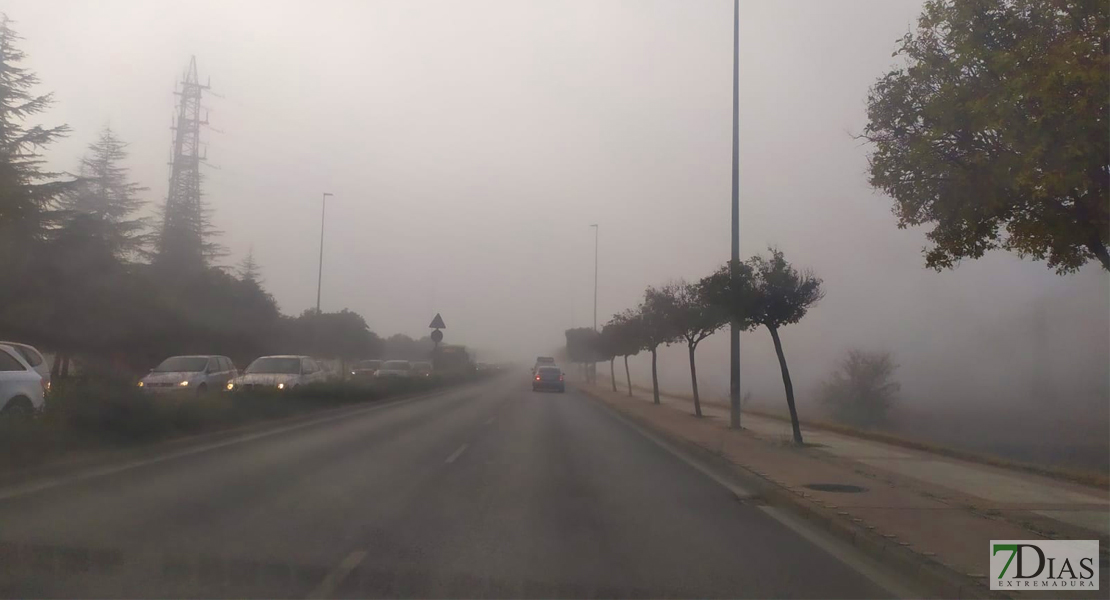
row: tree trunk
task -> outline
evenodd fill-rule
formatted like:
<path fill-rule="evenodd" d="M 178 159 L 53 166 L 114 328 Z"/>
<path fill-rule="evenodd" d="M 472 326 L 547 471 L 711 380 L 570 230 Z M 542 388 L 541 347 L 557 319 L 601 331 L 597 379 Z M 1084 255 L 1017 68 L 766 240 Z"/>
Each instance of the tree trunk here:
<path fill-rule="evenodd" d="M 628 396 L 630 397 L 633 395 L 628 362 L 628 355 L 624 355 L 624 364 L 626 372 L 626 376 L 628 387 Z"/>
<path fill-rule="evenodd" d="M 652 360 L 651 358 L 652 368 L 653 401 L 656 405 L 660 404 L 658 380 L 657 375 L 657 347 L 653 347 L 651 350 Z"/>
<path fill-rule="evenodd" d="M 615 356 L 610 359 L 610 372 L 612 391 L 617 393 L 617 386 L 615 380 L 615 367 L 614 369 Z"/>
<path fill-rule="evenodd" d="M 1087 244 L 1092 253 L 1099 259 L 1105 271 L 1110 271 L 1110 255 L 1105 244 L 1102 240 L 1100 235 L 1096 232 L 1091 235 L 1091 241 Z"/>
<path fill-rule="evenodd" d="M 60 378 L 60 374 L 61 360 L 62 358 L 61 353 L 55 353 L 52 363 L 50 372 L 52 380 L 56 380 Z"/>
<path fill-rule="evenodd" d="M 792 384 L 789 372 L 778 333 L 777 327 L 767 326 L 771 334 L 780 366 L 788 404 L 793 432 L 794 442 L 800 446 L 803 442 L 799 422 L 796 409 Z"/>
<path fill-rule="evenodd" d="M 696 371 L 695 356 L 695 350 L 696 346 L 688 343 L 690 370 L 695 414 L 698 418 L 703 416 L 701 410 Z"/>

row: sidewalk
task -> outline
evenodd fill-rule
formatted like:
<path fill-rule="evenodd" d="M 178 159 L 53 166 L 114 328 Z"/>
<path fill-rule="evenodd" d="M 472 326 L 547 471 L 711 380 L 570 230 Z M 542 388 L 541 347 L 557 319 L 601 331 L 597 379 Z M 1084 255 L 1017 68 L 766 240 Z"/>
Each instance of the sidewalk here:
<path fill-rule="evenodd" d="M 701 403 L 706 418 L 695 419 L 691 400 L 661 395 L 662 406 L 653 405 L 650 392 L 611 392 L 607 380 L 596 386 L 579 384 L 581 388 L 635 420 L 671 438 L 700 447 L 767 481 L 773 492 L 767 501 L 789 503 L 873 551 L 914 559 L 908 562 L 930 567 L 929 579 L 942 582 L 940 593 L 946 597 L 989 595 L 986 578 L 989 568 L 988 546 L 991 539 L 1099 539 L 1105 549 L 1110 531 L 1110 495 L 1107 491 L 1022 472 L 946 457 L 826 431 L 802 428 L 807 447 L 792 446 L 789 422 L 745 413 L 742 433 L 728 430 L 728 408 L 715 403 Z M 822 484 L 830 484 L 841 491 L 821 491 Z M 1069 591 L 1068 596 L 1087 597 L 1082 593 Z M 1038 597 L 1024 591 L 1021 596 Z"/>

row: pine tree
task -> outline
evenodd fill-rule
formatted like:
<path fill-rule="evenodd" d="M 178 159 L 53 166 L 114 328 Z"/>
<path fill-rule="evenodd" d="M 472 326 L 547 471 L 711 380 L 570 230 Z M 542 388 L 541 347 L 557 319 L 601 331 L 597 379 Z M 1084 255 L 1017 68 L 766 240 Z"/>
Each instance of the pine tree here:
<path fill-rule="evenodd" d="M 35 95 L 32 90 L 38 83 L 37 75 L 18 64 L 26 57 L 17 45 L 20 38 L 11 27 L 11 21 L 0 12 L 0 260 L 10 256 L 13 251 L 26 252 L 20 245 L 44 238 L 52 219 L 51 206 L 73 183 L 68 181 L 59 181 L 60 174 L 44 170 L 40 151 L 70 131 L 67 126 L 46 127 L 26 124 L 27 119 L 46 110 L 52 103 L 52 94 Z"/>
<path fill-rule="evenodd" d="M 63 226 L 91 236 L 104 245 L 113 256 L 124 259 L 142 251 L 147 239 L 143 232 L 148 224 L 146 219 L 132 217 L 145 204 L 138 196 L 147 189 L 129 180 L 128 169 L 121 164 L 127 159 L 126 144 L 117 138 L 110 128 L 106 127 L 94 143 L 90 144 L 88 154 L 81 160 L 80 177 L 73 189 L 62 198 L 61 205 L 64 210 Z"/>
<path fill-rule="evenodd" d="M 264 283 L 261 273 L 261 267 L 256 261 L 253 255 L 253 247 L 250 247 L 246 255 L 239 265 L 237 270 L 239 279 L 244 282 L 253 284 L 259 287 Z"/>

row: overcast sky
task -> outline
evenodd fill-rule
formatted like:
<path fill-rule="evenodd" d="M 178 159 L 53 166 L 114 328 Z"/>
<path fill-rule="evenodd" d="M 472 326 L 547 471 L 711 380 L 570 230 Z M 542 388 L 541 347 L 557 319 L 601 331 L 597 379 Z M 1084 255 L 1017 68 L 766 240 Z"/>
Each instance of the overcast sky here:
<path fill-rule="evenodd" d="M 8 0 L 5 5 L 45 91 L 54 91 L 58 103 L 41 121 L 70 124 L 74 134 L 48 151 L 53 166 L 74 171 L 82 151 L 107 124 L 130 144 L 132 174 L 147 187 L 151 209 L 165 201 L 175 81 L 194 54 L 203 80 L 210 80 L 206 198 L 232 265 L 253 247 L 269 289 L 288 315 L 315 304 L 321 192 L 329 192 L 322 308 L 358 310 L 377 333 L 423 335 L 436 311 L 447 321 L 446 340 L 525 359 L 561 345 L 564 328 L 592 324 L 593 223 L 600 224 L 599 321 L 637 303 L 645 285 L 699 278 L 729 258 L 732 3 L 726 0 L 614 1 L 321 2 Z M 760 1 L 741 1 L 740 164 L 741 246 L 744 257 L 777 243 L 792 261 L 824 277 L 828 296 L 802 323 L 783 330 L 784 343 L 800 392 L 807 395 L 848 347 L 892 350 L 908 395 L 938 401 L 1026 399 L 1037 386 L 1105 403 L 1110 359 L 1108 277 L 1094 265 L 1062 278 L 1040 264 L 1000 252 L 940 274 L 923 268 L 923 230 L 898 231 L 889 201 L 866 185 L 867 148 L 851 136 L 863 130 L 867 87 L 893 66 L 895 41 L 913 26 L 922 4 L 915 0 Z M 744 336 L 744 385 L 758 395 L 781 397 L 781 383 L 768 335 L 761 331 Z M 727 389 L 726 336 L 717 335 L 701 351 L 703 386 L 712 394 Z M 671 347 L 662 360 L 666 386 L 687 387 L 684 351 Z"/>

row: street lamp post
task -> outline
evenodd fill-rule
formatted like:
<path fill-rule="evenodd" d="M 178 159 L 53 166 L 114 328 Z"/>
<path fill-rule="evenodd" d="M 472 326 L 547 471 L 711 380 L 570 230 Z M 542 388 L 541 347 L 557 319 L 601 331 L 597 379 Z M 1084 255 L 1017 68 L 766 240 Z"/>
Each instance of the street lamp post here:
<path fill-rule="evenodd" d="M 595 229 L 595 266 L 594 289 L 593 318 L 593 329 L 597 332 L 597 309 L 598 287 L 598 248 L 599 228 L 599 224 L 593 224 L 589 226 Z M 596 384 L 596 363 L 592 363 L 590 370 L 590 377 Z"/>
<path fill-rule="evenodd" d="M 324 244 L 324 229 L 326 209 L 326 198 L 334 195 L 331 193 L 323 193 L 322 198 L 321 226 L 319 259 L 318 274 L 318 281 L 317 300 L 316 307 L 317 313 L 321 313 L 322 267 Z"/>
<path fill-rule="evenodd" d="M 593 224 L 589 226 L 595 229 L 595 266 L 594 289 L 593 316 L 593 328 L 597 331 L 597 309 L 598 287 L 598 248 L 599 226 L 598 224 Z"/>
<path fill-rule="evenodd" d="M 738 287 L 739 263 L 739 239 L 738 164 L 738 60 L 739 56 L 738 35 L 739 24 L 738 9 L 738 0 L 734 0 L 734 42 L 732 152 L 731 243 L 730 277 L 733 290 Z M 730 328 L 730 427 L 736 429 L 741 428 L 740 381 L 740 329 L 735 321 Z"/>

